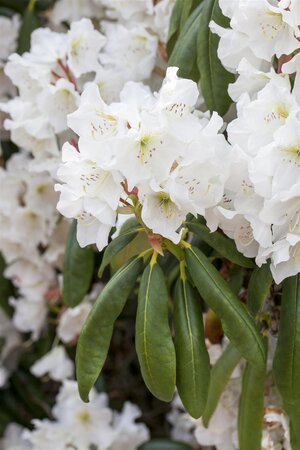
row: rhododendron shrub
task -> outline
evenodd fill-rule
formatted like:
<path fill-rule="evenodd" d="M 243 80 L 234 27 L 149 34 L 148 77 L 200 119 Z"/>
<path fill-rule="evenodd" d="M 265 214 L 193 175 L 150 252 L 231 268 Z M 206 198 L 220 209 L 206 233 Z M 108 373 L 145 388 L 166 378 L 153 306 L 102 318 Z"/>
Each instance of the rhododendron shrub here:
<path fill-rule="evenodd" d="M 218 450 L 300 449 L 299 415 L 300 411 L 300 319 L 299 315 L 300 229 L 300 3 L 292 0 L 40 0 L 0 1 L 0 32 L 8 38 L 0 44 L 1 87 L 0 92 L 1 127 L 0 264 L 1 275 L 0 322 L 0 398 L 4 406 L 0 418 L 3 450 L 32 449 L 124 450 L 187 449 L 213 446 Z M 164 427 L 156 429 L 163 417 Z"/>

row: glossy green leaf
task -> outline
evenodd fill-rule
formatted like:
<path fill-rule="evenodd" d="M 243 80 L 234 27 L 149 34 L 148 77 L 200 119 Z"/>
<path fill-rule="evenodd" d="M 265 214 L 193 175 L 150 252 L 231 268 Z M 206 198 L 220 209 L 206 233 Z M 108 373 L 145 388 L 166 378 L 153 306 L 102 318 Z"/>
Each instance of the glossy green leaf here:
<path fill-rule="evenodd" d="M 92 247 L 88 247 L 81 248 L 77 241 L 76 235 L 77 225 L 74 220 L 69 230 L 69 234 L 64 258 L 63 271 L 63 301 L 67 306 L 74 307 L 80 303 L 89 290 L 94 270 L 94 255 Z"/>
<path fill-rule="evenodd" d="M 239 362 L 241 358 L 240 352 L 230 343 L 218 359 L 211 371 L 211 379 L 209 387 L 208 397 L 207 402 L 204 413 L 202 417 L 203 422 L 206 427 L 208 426 L 209 422 L 217 407 L 220 398 L 230 378 L 232 373 Z"/>
<path fill-rule="evenodd" d="M 21 27 L 19 33 L 17 53 L 21 54 L 25 53 L 23 52 L 29 51 L 30 47 L 31 33 L 41 25 L 39 18 L 36 13 L 35 6 L 35 0 L 30 0 L 26 9 L 23 14 Z"/>
<path fill-rule="evenodd" d="M 187 268 L 197 289 L 204 300 L 220 319 L 225 333 L 229 339 L 240 352 L 242 356 L 252 364 L 260 367 L 264 367 L 266 354 L 262 339 L 254 320 L 245 307 L 239 300 L 237 296 L 233 293 L 228 284 L 221 276 L 217 270 L 210 262 L 206 256 L 198 249 L 190 246 L 186 251 L 186 256 Z"/>
<path fill-rule="evenodd" d="M 105 269 L 110 263 L 113 257 L 116 255 L 124 248 L 137 236 L 138 232 L 138 228 L 136 227 L 132 229 L 129 229 L 112 240 L 106 248 L 103 257 L 101 265 L 98 274 L 100 278 L 102 276 Z"/>
<path fill-rule="evenodd" d="M 114 324 L 124 307 L 127 299 L 134 286 L 143 266 L 142 259 L 138 257 L 132 259 L 113 276 L 102 291 L 96 301 L 84 325 L 77 345 L 76 362 L 77 379 L 79 387 L 80 396 L 84 401 L 88 401 L 89 392 L 96 381 L 101 371 L 106 359 L 113 331 Z"/>
<path fill-rule="evenodd" d="M 273 371 L 276 384 L 283 400 L 283 405 L 290 418 L 290 425 L 292 449 L 296 450 L 300 449 L 299 421 L 300 413 L 300 318 L 300 274 L 285 279 L 283 286 L 283 290 L 281 306 L 281 314 L 278 341 L 273 364 Z"/>
<path fill-rule="evenodd" d="M 270 269 L 269 264 L 265 264 L 258 268 L 258 267 L 252 272 L 249 283 L 248 288 L 248 299 L 247 303 L 249 309 L 255 317 L 262 306 L 264 301 L 269 294 L 273 279 Z"/>
<path fill-rule="evenodd" d="M 194 11 L 185 24 L 176 43 L 169 60 L 168 65 L 178 67 L 179 69 L 178 75 L 185 78 L 189 78 L 195 81 L 199 81 L 199 73 L 197 65 L 197 38 L 203 2 L 194 10 Z"/>
<path fill-rule="evenodd" d="M 139 446 L 139 450 L 192 450 L 192 447 L 186 443 L 174 441 L 167 439 L 154 439 L 144 444 L 140 447 Z"/>
<path fill-rule="evenodd" d="M 205 0 L 204 5 L 203 12 L 200 17 L 199 24 L 199 30 L 197 40 L 197 56 L 198 68 L 201 76 L 200 80 L 201 90 L 203 96 L 207 107 L 210 111 L 217 111 L 220 115 L 224 115 L 232 102 L 227 92 L 228 84 L 234 82 L 234 75 L 226 71 L 218 58 L 217 51 L 220 37 L 210 31 L 209 25 L 212 20 L 216 22 L 219 26 L 227 27 L 228 23 L 228 19 L 223 16 L 219 4 L 219 0 Z"/>
<path fill-rule="evenodd" d="M 263 427 L 264 405 L 264 396 L 266 373 L 266 368 L 258 368 L 247 364 L 247 365 L 243 374 L 242 385 L 242 390 L 240 400 L 238 420 L 239 450 L 261 450 L 262 431 Z"/>
<path fill-rule="evenodd" d="M 176 367 L 175 350 L 168 321 L 168 295 L 164 273 L 156 261 L 152 260 L 145 270 L 142 277 L 139 291 L 136 324 L 136 348 L 143 378 L 148 388 L 154 396 L 164 401 L 171 401 L 175 389 Z"/>
<path fill-rule="evenodd" d="M 177 40 L 182 29 L 189 17 L 202 0 L 177 0 L 173 8 L 171 17 L 170 22 L 168 35 L 167 48 L 168 55 L 170 56 Z"/>
<path fill-rule="evenodd" d="M 208 354 L 205 343 L 202 310 L 198 293 L 185 278 L 179 278 L 175 287 L 175 305 L 174 309 L 175 331 L 176 367 L 176 382 L 178 391 L 181 399 L 186 409 L 192 417 L 197 418 L 201 417 L 205 407 L 207 399 L 210 376 L 210 363 Z"/>
<path fill-rule="evenodd" d="M 218 232 L 211 233 L 209 229 L 204 225 L 198 222 L 190 221 L 185 223 L 189 230 L 193 232 L 214 249 L 222 256 L 232 262 L 242 267 L 249 268 L 254 268 L 255 264 L 248 258 L 247 258 L 238 251 L 235 244 L 233 240 L 230 239 Z"/>

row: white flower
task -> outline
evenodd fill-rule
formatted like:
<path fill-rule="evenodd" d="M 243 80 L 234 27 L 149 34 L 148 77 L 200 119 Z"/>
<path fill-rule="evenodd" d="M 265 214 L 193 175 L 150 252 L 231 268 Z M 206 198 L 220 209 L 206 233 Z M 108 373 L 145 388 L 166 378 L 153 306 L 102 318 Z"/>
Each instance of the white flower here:
<path fill-rule="evenodd" d="M 20 26 L 20 19 L 18 15 L 15 15 L 11 18 L 1 15 L 0 18 L 0 67 L 6 62 L 10 54 L 16 50 L 17 42 L 18 35 Z"/>
<path fill-rule="evenodd" d="M 56 381 L 62 381 L 67 378 L 71 378 L 74 373 L 74 365 L 68 356 L 64 347 L 62 346 L 56 346 L 49 352 L 33 364 L 30 369 L 31 373 L 37 377 L 41 377 L 48 374 L 50 378 Z"/>
<path fill-rule="evenodd" d="M 128 80 L 137 81 L 149 78 L 155 65 L 157 47 L 158 43 L 157 37 L 150 34 L 142 23 L 129 27 L 121 24 L 108 22 L 103 22 L 102 27 L 107 40 L 103 51 L 100 56 L 100 60 L 105 68 L 113 68 L 116 70 L 122 70 L 123 74 L 124 80 Z"/>
<path fill-rule="evenodd" d="M 29 450 L 32 448 L 31 447 L 28 441 L 27 441 L 22 437 L 23 429 L 22 427 L 14 423 L 10 423 L 5 430 L 5 432 L 3 437 L 4 438 L 0 440 L 1 448 L 3 450 Z"/>
<path fill-rule="evenodd" d="M 59 79 L 55 86 L 51 85 L 47 86 L 40 94 L 37 98 L 37 102 L 41 111 L 42 111 L 48 121 L 53 127 L 55 133 L 59 133 L 67 129 L 67 115 L 72 112 L 77 108 L 79 101 L 79 94 L 77 93 L 73 84 L 67 80 L 63 79 Z"/>
<path fill-rule="evenodd" d="M 57 334 L 61 340 L 65 343 L 71 342 L 79 336 L 82 327 L 91 309 L 92 305 L 88 302 L 83 302 L 75 308 L 68 308 L 60 317 L 59 324 L 57 330 Z"/>
<path fill-rule="evenodd" d="M 161 42 L 166 43 L 167 41 L 169 26 L 171 16 L 173 8 L 175 4 L 175 0 L 162 0 L 154 6 L 153 31 L 157 33 Z"/>
<path fill-rule="evenodd" d="M 142 218 L 145 224 L 155 233 L 160 234 L 177 244 L 180 240 L 182 233 L 177 231 L 184 220 L 188 211 L 186 204 L 187 197 L 184 191 L 182 197 L 177 196 L 177 198 L 173 200 L 172 195 L 172 185 L 170 181 L 166 181 L 163 185 L 163 187 L 153 182 L 149 186 L 141 187 L 139 193 L 140 197 L 139 197 L 143 207 L 142 210 Z"/>
<path fill-rule="evenodd" d="M 48 312 L 47 307 L 43 299 L 36 301 L 25 298 L 20 297 L 17 299 L 10 299 L 11 303 L 14 307 L 15 311 L 14 310 L 13 323 L 17 329 L 23 332 L 31 332 L 33 340 L 37 340 L 39 336 L 44 325 L 45 320 Z"/>
<path fill-rule="evenodd" d="M 78 77 L 84 73 L 92 71 L 97 71 L 99 64 L 98 60 L 100 51 L 104 45 L 106 40 L 104 36 L 93 28 L 92 22 L 88 19 L 81 19 L 80 21 L 72 23 L 68 35 L 68 63 L 69 67 L 76 77 Z"/>
<path fill-rule="evenodd" d="M 300 46 L 294 34 L 294 29 L 285 20 L 282 10 L 278 4 L 274 5 L 267 0 L 257 0 L 254 2 L 250 2 L 242 0 L 237 0 L 234 8 L 228 6 L 228 2 L 223 1 L 220 5 L 224 10 L 225 15 L 229 15 L 231 19 L 230 24 L 232 29 L 225 29 L 212 22 L 210 28 L 221 36 L 218 54 L 225 67 L 235 71 L 243 57 L 253 64 L 257 67 L 260 63 L 258 58 L 270 62 L 275 54 L 278 58 L 284 54 L 290 54 Z"/>
<path fill-rule="evenodd" d="M 102 17 L 102 10 L 101 5 L 97 6 L 93 0 L 59 0 L 55 3 L 51 13 L 51 19 L 55 25 L 66 21 L 70 23 L 85 17 L 91 18 L 92 17 Z"/>
<path fill-rule="evenodd" d="M 107 14 L 114 18 L 121 18 L 127 21 L 131 19 L 136 15 L 142 13 L 149 14 L 153 14 L 153 4 L 152 0 L 142 0 L 144 1 L 136 0 L 132 0 L 129 2 L 126 0 L 94 0 L 98 3 L 108 8 Z"/>

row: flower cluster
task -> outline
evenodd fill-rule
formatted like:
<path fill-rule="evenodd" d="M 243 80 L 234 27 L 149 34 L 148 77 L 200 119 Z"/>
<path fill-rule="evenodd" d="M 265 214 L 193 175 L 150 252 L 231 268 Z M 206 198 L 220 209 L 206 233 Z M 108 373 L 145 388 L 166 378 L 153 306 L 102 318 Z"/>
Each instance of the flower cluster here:
<path fill-rule="evenodd" d="M 219 56 L 226 67 L 238 73 L 237 81 L 229 87 L 229 93 L 237 104 L 237 118 L 228 125 L 228 138 L 235 156 L 230 178 L 225 187 L 224 199 L 208 218 L 209 227 L 213 230 L 218 226 L 229 236 L 234 239 L 239 250 L 247 256 L 256 258 L 258 266 L 271 259 L 271 270 L 277 284 L 287 277 L 298 273 L 300 269 L 300 206 L 299 195 L 300 173 L 300 138 L 299 57 L 300 43 L 298 39 L 299 33 L 299 9 L 293 1 L 270 2 L 263 0 L 253 2 L 237 1 L 234 6 L 225 0 L 219 2 L 224 14 L 230 17 L 231 29 L 222 29 L 212 22 L 211 28 L 220 34 Z M 277 58 L 277 72 L 272 66 L 273 58 Z M 290 75 L 296 73 L 295 80 L 292 84 Z M 286 57 L 292 52 L 295 56 Z"/>
<path fill-rule="evenodd" d="M 58 0 L 55 4 L 53 9 L 49 17 L 55 26 L 64 22 L 73 22 L 82 18 L 81 17 L 102 19 L 105 18 L 116 20 L 127 28 L 131 28 L 137 24 L 142 24 L 150 31 L 158 36 L 161 43 L 166 43 L 170 19 L 175 0 L 161 0 L 157 2 L 153 2 L 153 0 L 132 0 L 128 1 L 120 0 Z"/>
<path fill-rule="evenodd" d="M 134 405 L 127 402 L 120 413 L 116 412 L 109 408 L 107 395 L 94 392 L 90 403 L 86 404 L 79 400 L 76 381 L 65 381 L 61 388 L 52 411 L 54 420 L 34 420 L 34 431 L 27 430 L 23 431 L 14 427 L 9 428 L 6 435 L 2 441 L 1 449 L 6 450 L 18 449 L 25 450 L 69 449 L 87 450 L 93 448 L 108 450 L 135 450 L 149 438 L 149 433 L 145 425 L 135 423 L 136 419 L 140 416 L 140 410 Z"/>
<path fill-rule="evenodd" d="M 19 298 L 10 300 L 15 309 L 13 320 L 15 325 L 20 331 L 33 333 L 33 338 L 38 338 L 47 313 L 45 298 L 50 289 L 57 285 L 55 268 L 60 266 L 66 237 L 69 225 L 62 219 L 58 224 L 59 216 L 56 210 L 57 195 L 54 191 L 52 178 L 46 173 L 32 173 L 27 169 L 30 165 L 30 158 L 25 154 L 19 153 L 12 156 L 6 165 L 6 169 L 0 168 L 0 175 L 2 195 L 0 201 L 0 250 L 6 261 L 7 265 L 4 273 L 7 278 L 12 280 L 14 284 L 18 289 Z"/>
<path fill-rule="evenodd" d="M 121 93 L 119 103 L 106 104 L 101 97 L 97 85 L 93 83 L 87 85 L 81 97 L 79 110 L 68 116 L 68 124 L 79 136 L 78 148 L 66 142 L 62 151 L 63 162 L 58 172 L 58 177 L 65 184 L 57 185 L 56 189 L 61 192 L 58 210 L 67 217 L 75 217 L 78 221 L 77 239 L 81 247 L 96 242 L 99 251 L 107 245 L 109 232 L 116 221 L 118 208 L 125 203 L 139 212 L 143 223 L 154 233 L 162 235 L 175 243 L 180 241 L 182 231 L 178 231 L 188 213 L 204 215 L 207 209 L 215 206 L 222 198 L 224 191 L 224 184 L 229 174 L 229 147 L 223 135 L 218 133 L 223 125 L 223 120 L 215 113 L 210 120 L 194 110 L 199 95 L 196 83 L 177 77 L 177 68 L 169 68 L 161 89 L 158 93 L 152 94 L 149 88 L 141 84 L 127 83 Z"/>
<path fill-rule="evenodd" d="M 72 23 L 68 33 L 58 33 L 42 27 L 31 34 L 31 50 L 21 56 L 16 54 L 11 55 L 4 71 L 20 91 L 18 96 L 6 103 L 1 103 L 1 109 L 11 115 L 5 122 L 5 128 L 11 131 L 11 138 L 17 145 L 33 154 L 36 160 L 34 164 L 34 170 L 55 170 L 59 157 L 59 149 L 64 141 L 73 138 L 67 127 L 67 114 L 77 110 L 81 91 L 88 80 L 96 82 L 105 98 L 112 100 L 117 97 L 125 81 L 132 79 L 137 80 L 149 78 L 155 64 L 158 39 L 141 25 L 128 28 L 118 23 L 102 22 L 102 29 L 106 36 L 95 30 L 89 18 Z M 128 70 L 120 70 L 125 66 Z M 120 58 L 121 53 L 124 59 Z"/>

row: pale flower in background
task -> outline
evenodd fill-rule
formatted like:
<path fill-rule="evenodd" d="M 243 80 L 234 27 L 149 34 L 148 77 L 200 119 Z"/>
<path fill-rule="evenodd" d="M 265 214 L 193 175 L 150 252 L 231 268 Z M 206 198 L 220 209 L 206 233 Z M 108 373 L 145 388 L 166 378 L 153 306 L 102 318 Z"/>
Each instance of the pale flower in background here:
<path fill-rule="evenodd" d="M 44 377 L 42 376 L 47 375 L 52 379 L 56 381 L 62 381 L 68 378 L 72 378 L 74 374 L 74 364 L 68 356 L 64 347 L 59 345 L 55 347 L 32 365 L 30 369 L 31 373 L 37 377 Z"/>

